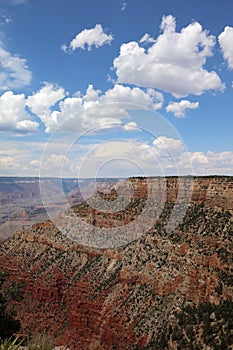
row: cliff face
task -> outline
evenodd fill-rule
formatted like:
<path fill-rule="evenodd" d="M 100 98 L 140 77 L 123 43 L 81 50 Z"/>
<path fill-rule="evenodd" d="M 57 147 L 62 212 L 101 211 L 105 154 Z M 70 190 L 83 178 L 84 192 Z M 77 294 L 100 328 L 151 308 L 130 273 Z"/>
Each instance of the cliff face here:
<path fill-rule="evenodd" d="M 16 306 L 22 326 L 22 333 L 45 331 L 55 336 L 57 344 L 66 344 L 72 349 L 140 349 L 160 338 L 165 329 L 176 329 L 178 322 L 177 314 L 187 306 L 198 307 L 206 301 L 218 306 L 222 301 L 233 300 L 233 267 L 232 263 L 233 241 L 233 179 L 228 177 L 194 178 L 192 196 L 183 219 L 172 232 L 167 232 L 166 225 L 179 192 L 179 183 L 176 177 L 166 179 L 166 201 L 159 219 L 147 232 L 128 244 L 114 249 L 100 249 L 82 246 L 64 235 L 49 221 L 36 225 L 25 231 L 17 232 L 12 239 L 2 243 L 0 247 L 0 268 L 8 270 L 12 280 L 26 280 L 24 300 Z M 111 227 L 125 224 L 135 219 L 142 209 L 149 190 L 145 179 L 132 179 L 134 189 L 132 201 L 127 210 L 106 215 L 84 204 L 75 207 L 74 212 L 85 221 L 100 227 Z M 161 195 L 161 187 L 158 179 L 152 179 L 156 197 Z M 205 344 L 198 330 L 195 340 L 199 347 L 205 349 Z M 101 195 L 108 202 L 117 197 L 114 189 L 108 194 Z M 177 339 L 170 338 L 169 343 L 170 349 L 179 349 Z"/>

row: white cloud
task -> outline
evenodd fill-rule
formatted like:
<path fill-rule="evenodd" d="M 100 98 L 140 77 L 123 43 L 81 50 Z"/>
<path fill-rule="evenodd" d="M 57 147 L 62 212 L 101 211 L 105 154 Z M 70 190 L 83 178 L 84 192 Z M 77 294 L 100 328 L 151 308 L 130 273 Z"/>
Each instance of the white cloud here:
<path fill-rule="evenodd" d="M 225 86 L 215 71 L 208 71 L 204 68 L 207 58 L 212 56 L 215 43 L 215 37 L 207 33 L 198 22 L 194 22 L 183 28 L 180 33 L 175 31 L 176 22 L 173 16 L 163 17 L 161 25 L 162 33 L 148 49 L 143 48 L 136 41 L 122 44 L 120 50 L 120 54 L 114 61 L 113 66 L 116 71 L 118 82 L 160 89 L 171 93 L 176 97 L 183 97 L 191 94 L 200 95 L 209 90 L 222 90 Z M 144 36 L 143 40 L 148 39 L 148 36 Z"/>
<path fill-rule="evenodd" d="M 54 112 L 56 115 L 58 123 L 68 119 L 68 122 L 64 124 L 69 126 L 70 130 L 84 131 L 93 128 L 97 131 L 103 128 L 114 128 L 119 127 L 122 123 L 122 119 L 131 119 L 128 110 L 147 109 L 147 108 L 154 109 L 158 109 L 161 104 L 162 95 L 158 94 L 152 89 L 148 92 L 145 92 L 139 88 L 131 88 L 120 85 L 116 85 L 111 89 L 107 90 L 103 95 L 99 90 L 95 90 L 91 84 L 87 89 L 86 94 L 81 97 L 70 97 L 59 103 L 60 111 Z"/>
<path fill-rule="evenodd" d="M 180 165 L 185 169 L 187 161 L 191 161 L 193 168 L 194 174 L 199 175 L 233 175 L 233 152 L 228 151 L 216 153 L 211 151 L 205 152 L 207 153 L 201 152 L 190 152 L 182 154 L 180 158 Z"/>
<path fill-rule="evenodd" d="M 176 22 L 175 18 L 171 15 L 167 15 L 169 16 L 164 16 L 162 17 L 162 21 L 160 27 L 161 30 L 165 32 L 169 32 L 171 33 L 175 32 L 176 28 Z"/>
<path fill-rule="evenodd" d="M 172 112 L 177 118 L 181 118 L 185 117 L 186 108 L 187 109 L 197 109 L 199 106 L 199 102 L 191 102 L 187 100 L 182 100 L 179 102 L 170 102 L 166 108 L 167 113 L 168 112 Z"/>
<path fill-rule="evenodd" d="M 61 46 L 61 50 L 65 52 L 69 51 L 68 50 L 68 48 L 66 44 L 62 44 Z"/>
<path fill-rule="evenodd" d="M 136 122 L 132 121 L 126 124 L 124 124 L 123 129 L 126 131 L 141 131 L 141 130 L 138 126 Z"/>
<path fill-rule="evenodd" d="M 44 145 L 40 147 L 39 143 L 27 142 L 29 141 L 20 138 L 13 140 L 14 139 L 8 140 L 0 140 L 0 176 L 9 175 L 16 176 L 14 175 L 25 176 L 25 169 L 28 176 L 38 176 L 38 164 L 35 169 L 32 163 L 31 165 L 30 162 L 35 156 L 39 162 L 40 155 L 40 151 L 41 153 Z"/>
<path fill-rule="evenodd" d="M 158 110 L 162 108 L 164 100 L 163 94 L 162 93 L 151 88 L 149 88 L 148 90 L 147 88 L 147 93 L 152 96 L 154 97 L 155 101 L 154 105 L 153 103 L 153 108 L 154 110 Z"/>
<path fill-rule="evenodd" d="M 3 15 L 0 16 L 0 24 L 7 24 L 11 22 L 12 22 L 12 18 L 3 14 Z"/>
<path fill-rule="evenodd" d="M 208 175 L 212 174 L 227 175 L 233 175 L 233 152 L 188 152 L 185 148 L 181 140 L 161 135 L 155 139 L 152 144 L 144 141 L 140 142 L 132 139 L 125 139 L 105 141 L 96 142 L 93 144 L 83 145 L 79 143 L 73 152 L 67 152 L 71 145 L 69 140 L 63 137 L 61 142 L 58 137 L 54 142 L 48 144 L 49 148 L 47 156 L 43 163 L 43 175 L 48 176 L 59 176 L 76 177 L 78 173 L 78 169 L 82 169 L 80 173 L 88 177 L 93 177 L 96 171 L 102 170 L 101 175 L 116 176 L 132 176 L 137 174 L 158 175 L 166 175 L 179 174 L 188 175 L 192 174 L 191 170 L 193 167 L 193 174 L 199 175 Z M 41 156 L 46 143 L 44 142 L 33 142 L 23 141 L 22 143 L 21 138 L 13 141 L 0 140 L 0 173 L 2 176 L 7 175 L 15 175 L 24 176 L 26 171 L 31 176 L 38 176 Z"/>
<path fill-rule="evenodd" d="M 143 90 L 137 87 L 132 88 L 117 84 L 112 88 L 103 93 L 99 90 L 94 89 L 93 85 L 89 85 L 84 96 L 78 90 L 74 95 L 65 98 L 66 94 L 63 88 L 48 83 L 33 95 L 28 97 L 27 104 L 31 111 L 38 116 L 45 126 L 45 132 L 50 133 L 61 124 L 60 131 L 76 131 L 81 132 L 93 128 L 97 131 L 104 128 L 114 128 L 119 127 L 122 123 L 122 119 L 131 119 L 128 110 L 148 109 L 157 110 L 161 108 L 163 103 L 163 95 L 159 92 L 152 89 Z M 127 129 L 132 128 L 132 123 Z M 56 103 L 57 105 L 53 107 Z"/>
<path fill-rule="evenodd" d="M 153 146 L 155 149 L 156 154 L 164 155 L 164 153 L 168 153 L 179 154 L 182 152 L 184 152 L 184 146 L 181 140 L 172 138 L 169 138 L 165 136 L 160 136 L 153 141 Z"/>
<path fill-rule="evenodd" d="M 51 108 L 59 101 L 65 97 L 65 92 L 63 88 L 53 84 L 45 83 L 43 87 L 39 91 L 28 97 L 26 104 L 30 108 L 33 113 L 37 115 L 44 124 L 47 132 L 49 132 L 57 125 L 57 121 L 54 114 L 52 114 Z"/>
<path fill-rule="evenodd" d="M 94 147 L 80 167 L 82 175 L 89 177 L 98 172 L 105 163 L 106 167 L 101 175 L 106 176 L 129 176 L 138 174 L 143 175 L 143 173 L 148 176 L 165 175 L 209 175 L 213 174 L 220 175 L 233 175 L 233 152 L 221 152 L 217 153 L 211 152 L 188 152 L 185 148 L 181 140 L 175 139 L 164 136 L 160 136 L 154 140 L 151 146 L 146 142 L 140 142 L 133 140 L 115 140 L 104 143 Z"/>
<path fill-rule="evenodd" d="M 145 107 L 157 110 L 162 108 L 163 100 L 163 95 L 159 92 L 153 89 L 147 89 L 145 93 L 142 89 L 136 87 L 132 88 L 128 87 L 118 84 L 117 84 L 111 89 L 107 90 L 101 98 L 102 102 L 106 103 L 119 102 L 117 103 L 133 104 L 138 105 L 134 108 L 142 107 L 146 108 Z"/>
<path fill-rule="evenodd" d="M 36 131 L 38 129 L 39 125 L 37 122 L 29 120 L 23 120 L 16 123 L 16 130 L 25 131 Z"/>
<path fill-rule="evenodd" d="M 101 90 L 95 90 L 93 86 L 94 85 L 89 85 L 86 91 L 86 95 L 83 96 L 83 101 L 87 102 L 96 101 L 99 99 L 99 95 L 101 94 Z M 79 91 L 77 95 L 78 95 L 80 98 L 81 94 Z"/>
<path fill-rule="evenodd" d="M 62 45 L 62 50 L 66 52 L 66 51 L 70 50 L 73 51 L 79 48 L 84 49 L 88 49 L 89 52 L 92 48 L 94 46 L 97 48 L 104 46 L 102 45 L 110 44 L 113 39 L 113 37 L 110 33 L 109 35 L 105 33 L 103 29 L 101 24 L 96 24 L 95 28 L 89 29 L 85 29 L 76 35 L 74 39 L 72 40 L 68 46 L 64 45 Z"/>
<path fill-rule="evenodd" d="M 26 176 L 39 176 L 40 174 L 41 157 L 44 150 L 48 145 L 46 141 L 29 141 L 29 139 L 20 138 L 14 139 L 10 139 L 4 140 L 0 139 L 0 176 L 9 175 Z M 49 156 L 43 164 L 47 168 L 43 170 L 44 174 L 51 176 L 60 176 L 61 172 L 61 167 L 66 167 L 63 169 L 69 171 L 69 175 L 77 176 L 77 173 L 71 172 L 74 163 L 68 158 L 66 159 L 64 150 L 69 149 L 70 143 L 66 138 L 62 137 L 62 142 L 59 138 L 57 142 L 49 143 Z M 79 148 L 79 155 L 81 158 L 80 146 Z"/>
<path fill-rule="evenodd" d="M 146 34 L 145 33 L 141 39 L 140 39 L 139 43 L 154 43 L 156 40 L 153 38 L 147 33 Z"/>
<path fill-rule="evenodd" d="M 148 172 L 151 166 L 149 163 L 144 160 L 142 155 L 144 147 L 143 143 L 137 142 L 133 140 L 114 140 L 95 146 L 93 148 L 84 159 L 80 166 L 79 177 L 90 177 L 90 173 L 92 176 L 115 177 L 126 177 L 131 176 L 137 174 L 144 175 L 145 172 Z M 146 144 L 144 148 L 147 148 Z"/>
<path fill-rule="evenodd" d="M 32 160 L 31 162 L 30 160 L 30 165 L 34 166 L 39 167 L 40 163 L 40 161 L 38 160 Z"/>
<path fill-rule="evenodd" d="M 3 48 L 2 42 L 0 40 L 0 66 L 1 70 L 0 77 L 0 90 L 18 89 L 26 86 L 31 83 L 32 75 L 27 65 L 26 59 L 17 56 L 12 54 Z"/>
<path fill-rule="evenodd" d="M 121 6 L 121 11 L 125 11 L 125 10 L 127 7 L 127 2 L 126 1 L 122 1 Z"/>
<path fill-rule="evenodd" d="M 114 176 L 119 177 L 136 175 L 151 176 L 170 174 L 177 174 L 182 173 L 182 169 L 179 169 L 179 163 L 181 154 L 185 152 L 184 146 L 181 140 L 165 137 L 167 136 L 158 136 L 151 145 L 146 142 L 141 142 L 134 140 L 111 140 L 108 142 L 104 142 L 99 145 L 94 145 L 93 149 L 88 152 L 83 162 L 80 166 L 80 175 L 90 177 L 92 173 L 96 176 L 101 168 L 102 170 L 101 176 Z M 189 169 L 187 171 L 190 173 L 191 166 L 189 164 Z"/>
<path fill-rule="evenodd" d="M 12 169 L 16 169 L 18 167 L 14 162 L 14 161 L 13 157 L 9 156 L 1 156 L 0 154 L 0 167 L 1 171 Z"/>
<path fill-rule="evenodd" d="M 51 166 L 52 167 L 56 166 L 57 167 L 61 167 L 64 160 L 64 159 L 63 155 L 51 154 L 50 158 L 49 159 L 49 163 Z"/>
<path fill-rule="evenodd" d="M 31 116 L 27 113 L 25 109 L 26 105 L 26 102 L 24 94 L 15 94 L 11 91 L 6 91 L 0 98 L 0 131 L 8 131 L 27 132 L 34 131 L 38 129 L 39 125 L 37 122 L 31 120 Z"/>
<path fill-rule="evenodd" d="M 232 46 L 233 40 L 233 27 L 226 26 L 224 29 L 224 31 L 220 34 L 218 38 L 220 46 L 222 50 L 224 58 L 228 63 L 228 67 L 231 69 L 233 69 L 233 44 Z"/>

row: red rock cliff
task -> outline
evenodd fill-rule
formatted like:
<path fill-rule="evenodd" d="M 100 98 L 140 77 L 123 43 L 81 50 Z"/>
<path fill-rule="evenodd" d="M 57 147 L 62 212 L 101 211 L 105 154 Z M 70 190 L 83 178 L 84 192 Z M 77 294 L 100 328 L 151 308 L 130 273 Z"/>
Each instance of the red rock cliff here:
<path fill-rule="evenodd" d="M 26 231 L 17 233 L 12 239 L 1 244 L 0 268 L 8 270 L 12 280 L 26 280 L 25 298 L 18 306 L 18 313 L 22 326 L 22 333 L 47 331 L 55 337 L 57 344 L 66 344 L 72 349 L 131 349 L 136 345 L 142 347 L 157 337 L 167 324 L 173 324 L 176 311 L 180 309 L 187 303 L 198 305 L 206 300 L 216 304 L 233 296 L 233 286 L 229 279 L 232 275 L 233 189 L 233 178 L 222 177 L 194 178 L 191 199 L 184 219 L 169 235 L 165 229 L 165 223 L 179 192 L 177 178 L 167 178 L 166 183 L 166 203 L 158 223 L 138 239 L 124 246 L 113 249 L 96 249 L 79 245 L 65 236 L 49 221 L 34 226 Z M 149 191 L 146 180 L 134 179 L 134 202 L 141 206 Z M 97 225 L 109 225 L 116 224 L 117 214 L 108 215 L 108 222 L 103 214 L 95 212 Z M 76 213 L 88 221 L 93 213 L 93 209 L 81 205 L 75 209 Z M 136 208 L 133 213 L 129 210 L 125 216 L 120 216 L 124 224 L 135 217 L 140 210 Z M 155 192 L 159 197 L 161 189 L 158 179 L 154 179 Z"/>

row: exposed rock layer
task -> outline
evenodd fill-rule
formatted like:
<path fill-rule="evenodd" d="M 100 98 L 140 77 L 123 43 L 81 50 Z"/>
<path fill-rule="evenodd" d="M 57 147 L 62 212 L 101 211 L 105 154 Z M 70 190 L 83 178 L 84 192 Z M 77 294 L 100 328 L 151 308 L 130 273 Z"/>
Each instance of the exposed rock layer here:
<path fill-rule="evenodd" d="M 229 177 L 194 178 L 192 192 L 186 214 L 173 231 L 168 233 L 166 227 L 179 194 L 179 180 L 175 178 L 166 178 L 166 200 L 161 214 L 154 226 L 136 240 L 124 246 L 113 249 L 99 249 L 82 246 L 65 236 L 49 221 L 36 225 L 23 232 L 17 232 L 13 238 L 1 244 L 1 252 L 0 269 L 6 268 L 14 281 L 26 280 L 25 300 L 16 306 L 22 325 L 22 333 L 46 331 L 55 336 L 57 344 L 66 344 L 72 349 L 117 349 L 122 350 L 142 348 L 160 336 L 163 330 L 177 323 L 176 313 L 188 304 L 195 305 L 208 301 L 217 305 L 223 300 L 231 300 L 233 295 L 232 237 L 233 229 L 233 179 Z M 100 227 L 116 225 L 117 220 L 122 226 L 136 218 L 140 213 L 150 190 L 146 179 L 133 179 L 134 194 L 131 205 L 125 210 L 118 213 L 108 214 L 108 221 L 105 214 L 91 208 L 86 204 L 75 207 L 74 212 L 84 220 Z M 155 197 L 161 196 L 160 179 L 152 179 Z M 109 196 L 101 195 L 107 201 L 111 201 L 111 194 L 116 198 L 116 193 L 112 191 Z M 177 349 L 176 341 L 170 340 L 170 349 Z M 179 199 L 181 205 L 186 197 L 181 195 Z"/>

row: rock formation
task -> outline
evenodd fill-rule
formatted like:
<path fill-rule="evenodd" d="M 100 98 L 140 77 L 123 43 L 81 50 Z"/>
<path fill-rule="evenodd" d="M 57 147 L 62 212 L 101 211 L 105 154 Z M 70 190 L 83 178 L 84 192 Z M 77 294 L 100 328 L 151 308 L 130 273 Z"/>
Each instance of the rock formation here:
<path fill-rule="evenodd" d="M 55 337 L 57 345 L 67 345 L 71 350 L 102 349 L 184 349 L 189 347 L 179 345 L 181 341 L 192 341 L 196 349 L 216 349 L 211 345 L 206 344 L 202 334 L 202 323 L 192 328 L 193 336 L 185 333 L 186 340 L 181 339 L 180 318 L 183 311 L 186 316 L 188 308 L 193 308 L 198 315 L 198 308 L 207 303 L 217 306 L 233 300 L 233 237 L 233 177 L 198 177 L 187 180 L 192 187 L 184 217 L 180 220 L 179 211 L 187 197 L 184 190 L 179 196 L 179 178 L 171 177 L 166 179 L 151 178 L 152 188 L 147 185 L 147 179 L 135 178 L 129 180 L 134 189 L 130 204 L 122 211 L 107 214 L 84 203 L 76 206 L 71 210 L 85 222 L 97 227 L 123 227 L 136 218 L 142 211 L 151 190 L 157 199 L 161 197 L 163 188 L 160 181 L 166 184 L 166 198 L 160 215 L 152 227 L 148 227 L 148 231 L 124 245 L 106 249 L 82 245 L 63 233 L 50 221 L 35 225 L 24 231 L 18 231 L 10 240 L 0 243 L 0 268 L 9 271 L 11 280 L 26 281 L 24 300 L 15 306 L 22 326 L 21 332 L 25 334 L 45 331 Z M 177 213 L 179 221 L 169 232 L 166 227 L 178 201 Z M 106 194 L 96 193 L 108 203 L 117 199 L 117 188 Z M 215 345 L 222 340 L 216 335 Z M 211 308 L 212 323 L 215 317 Z M 132 194 L 125 192 L 125 198 Z M 75 230 L 83 230 L 81 226 Z"/>

